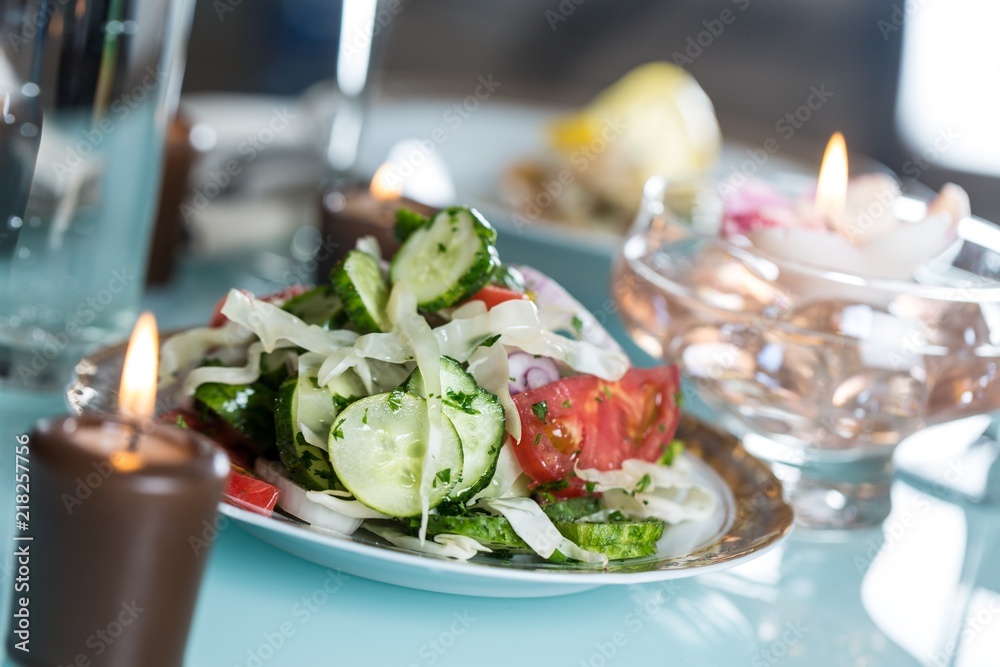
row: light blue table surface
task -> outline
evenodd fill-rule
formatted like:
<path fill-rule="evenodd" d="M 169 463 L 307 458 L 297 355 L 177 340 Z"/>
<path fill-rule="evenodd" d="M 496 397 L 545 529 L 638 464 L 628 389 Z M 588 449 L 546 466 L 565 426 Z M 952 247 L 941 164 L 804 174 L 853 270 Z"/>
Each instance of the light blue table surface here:
<path fill-rule="evenodd" d="M 897 482 L 893 492 L 894 511 L 881 529 L 829 535 L 796 530 L 781 548 L 733 570 L 672 583 L 603 588 L 564 597 L 537 599 L 489 599 L 427 593 L 342 575 L 293 557 L 259 542 L 235 526 L 222 531 L 214 547 L 199 600 L 185 664 L 194 667 L 341 665 L 430 666 L 549 665 L 567 667 L 618 665 L 679 665 L 705 667 L 796 665 L 823 666 L 946 665 L 957 636 L 959 666 L 1000 666 L 1000 551 L 996 511 L 955 506 Z M 169 287 L 152 291 L 145 300 L 165 329 L 203 323 L 216 299 L 231 285 L 262 291 L 268 287 L 244 272 L 188 263 Z M 543 265 L 592 308 L 607 298 L 608 252 L 580 250 L 564 253 L 513 236 L 501 241 L 505 259 Z M 0 533 L 12 533 L 13 437 L 25 431 L 36 417 L 66 411 L 61 396 L 36 397 L 0 394 L 0 437 L 5 446 L 2 464 L 3 511 L 0 515 Z M 12 548 L 7 548 L 0 577 L 9 588 Z"/>

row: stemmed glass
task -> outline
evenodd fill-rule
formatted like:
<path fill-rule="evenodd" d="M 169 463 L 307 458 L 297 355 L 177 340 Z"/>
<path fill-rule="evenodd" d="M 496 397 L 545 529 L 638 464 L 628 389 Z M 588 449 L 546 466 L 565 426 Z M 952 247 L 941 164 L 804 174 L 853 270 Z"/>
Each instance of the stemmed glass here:
<path fill-rule="evenodd" d="M 641 210 L 616 259 L 611 289 L 626 327 L 639 346 L 655 357 L 678 363 L 723 426 L 742 436 L 748 450 L 771 463 L 796 511 L 800 525 L 840 529 L 879 524 L 888 514 L 893 452 L 899 442 L 930 425 L 953 425 L 1000 408 L 1000 283 L 956 264 L 969 253 L 959 252 L 921 267 L 920 282 L 879 278 L 829 270 L 785 257 L 769 256 L 729 242 L 715 233 L 724 208 L 717 181 L 710 179 L 665 182 L 654 178 L 646 186 Z M 920 220 L 927 206 L 917 198 L 903 196 L 897 203 L 898 216 Z M 801 195 L 801 181 L 774 179 L 778 188 Z M 975 237 L 958 241 L 973 246 Z"/>

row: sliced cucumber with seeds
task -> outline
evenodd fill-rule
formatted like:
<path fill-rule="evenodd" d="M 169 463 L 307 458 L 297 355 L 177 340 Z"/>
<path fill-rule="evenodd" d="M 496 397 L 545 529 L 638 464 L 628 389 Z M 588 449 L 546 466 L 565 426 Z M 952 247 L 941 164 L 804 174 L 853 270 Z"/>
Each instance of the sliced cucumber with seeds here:
<path fill-rule="evenodd" d="M 421 483 L 423 462 L 427 447 L 426 436 L 429 428 L 426 401 L 401 390 L 394 391 L 363 398 L 351 404 L 336 419 L 329 438 L 329 451 L 334 470 L 340 482 L 360 501 L 371 508 L 390 516 L 406 518 L 421 515 Z M 429 495 L 429 506 L 434 509 L 460 480 L 463 461 L 461 442 L 454 427 L 446 416 L 441 417 L 441 445 L 434 478 Z"/>
<path fill-rule="evenodd" d="M 657 521 L 593 523 L 578 523 L 560 520 L 550 516 L 559 532 L 565 537 L 584 549 L 605 554 L 610 559 L 623 559 L 647 556 L 656 553 L 656 543 L 663 534 L 664 523 Z M 503 517 L 485 515 L 455 516 L 430 515 L 428 523 L 428 535 L 453 534 L 468 536 L 493 550 L 531 553 L 530 549 L 521 537 L 516 534 L 508 520 Z M 555 562 L 565 562 L 567 558 L 557 551 L 549 559 Z"/>
<path fill-rule="evenodd" d="M 331 281 L 351 320 L 360 333 L 386 332 L 390 330 L 391 325 L 386 314 L 386 307 L 389 295 L 389 289 L 377 260 L 370 254 L 357 250 L 352 250 L 335 266 L 331 273 Z"/>
<path fill-rule="evenodd" d="M 474 378 L 464 370 L 459 362 L 448 357 L 441 357 L 441 387 L 444 414 L 451 419 L 461 440 L 464 457 L 462 480 L 448 496 L 462 503 L 469 501 L 473 496 L 490 483 L 494 474 L 505 432 L 505 412 L 498 398 L 478 386 Z M 426 395 L 420 372 L 415 370 L 405 384 L 407 391 L 421 397 Z"/>
<path fill-rule="evenodd" d="M 205 383 L 198 386 L 194 394 L 195 402 L 214 413 L 235 429 L 258 454 L 264 454 L 273 448 L 275 439 L 274 411 L 275 391 L 264 383 L 259 381 L 248 385 L 234 385 L 219 383 Z"/>
<path fill-rule="evenodd" d="M 558 522 L 554 523 L 562 535 L 584 549 L 602 553 L 612 560 L 635 558 L 655 554 L 657 550 L 656 543 L 663 534 L 664 523 L 660 521 L 589 523 Z"/>
<path fill-rule="evenodd" d="M 348 320 L 348 315 L 339 296 L 332 285 L 322 285 L 309 290 L 289 300 L 281 308 L 294 315 L 306 323 L 317 325 L 329 330 L 341 328 Z"/>
<path fill-rule="evenodd" d="M 492 282 L 503 286 L 513 291 L 523 294 L 527 292 L 524 276 L 517 268 L 504 264 L 499 264 L 495 270 L 492 278 Z"/>
<path fill-rule="evenodd" d="M 435 216 L 429 225 L 412 231 L 392 260 L 389 277 L 393 283 L 405 282 L 416 295 L 420 308 L 432 312 L 454 305 L 479 290 L 490 281 L 500 263 L 495 247 L 496 231 L 477 211 L 466 207 L 456 207 L 443 210 Z"/>
<path fill-rule="evenodd" d="M 401 243 L 406 241 L 409 236 L 416 230 L 429 226 L 430 222 L 430 218 L 409 209 L 403 208 L 397 209 L 394 227 L 394 235 Z"/>
<path fill-rule="evenodd" d="M 260 376 L 259 381 L 277 391 L 281 385 L 294 371 L 298 356 L 298 350 L 294 348 L 282 348 L 261 355 L 260 366 Z"/>
<path fill-rule="evenodd" d="M 526 543 L 517 535 L 507 518 L 487 515 L 459 516 L 452 516 L 430 515 L 428 521 L 427 535 L 431 536 L 442 534 L 463 535 L 474 539 L 481 544 L 493 550 L 533 553 Z"/>
<path fill-rule="evenodd" d="M 339 411 L 331 399 L 330 389 L 317 385 L 315 377 L 295 375 L 289 378 L 280 388 L 275 399 L 275 424 L 276 442 L 280 459 L 293 482 L 307 489 L 319 491 L 333 489 L 336 480 L 327 449 L 316 445 L 317 440 L 310 443 L 303 431 L 303 426 L 321 443 L 326 443 L 334 419 Z"/>
<path fill-rule="evenodd" d="M 541 506 L 544 513 L 554 522 L 566 522 L 575 521 L 594 514 L 601 510 L 601 503 L 599 498 L 595 496 L 586 496 L 549 503 Z"/>

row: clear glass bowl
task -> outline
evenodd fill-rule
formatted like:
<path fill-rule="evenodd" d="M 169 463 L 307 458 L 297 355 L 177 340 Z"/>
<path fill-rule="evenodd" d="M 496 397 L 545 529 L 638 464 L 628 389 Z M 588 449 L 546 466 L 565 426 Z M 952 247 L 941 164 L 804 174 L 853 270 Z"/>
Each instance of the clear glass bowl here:
<path fill-rule="evenodd" d="M 616 259 L 611 290 L 626 327 L 638 344 L 651 355 L 677 364 L 725 427 L 740 435 L 751 452 L 773 463 L 802 524 L 817 527 L 850 527 L 877 524 L 888 514 L 892 451 L 901 440 L 928 425 L 941 424 L 991 412 L 1000 406 L 1000 284 L 991 277 L 1000 255 L 977 243 L 998 233 L 989 223 L 969 218 L 960 225 L 959 238 L 949 252 L 917 269 L 918 282 L 882 279 L 824 269 L 729 242 L 716 233 L 724 209 L 716 180 L 671 181 L 652 179 L 647 185 L 641 210 Z M 924 201 L 905 195 L 896 203 L 898 217 L 923 218 Z M 804 182 L 792 178 L 776 181 L 786 193 L 803 192 Z"/>

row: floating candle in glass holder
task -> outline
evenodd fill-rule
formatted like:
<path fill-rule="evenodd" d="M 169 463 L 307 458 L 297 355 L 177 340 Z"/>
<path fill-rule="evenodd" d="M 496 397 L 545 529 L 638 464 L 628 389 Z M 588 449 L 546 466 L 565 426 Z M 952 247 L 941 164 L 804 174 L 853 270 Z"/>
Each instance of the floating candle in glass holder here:
<path fill-rule="evenodd" d="M 757 181 L 726 192 L 721 234 L 731 241 L 746 244 L 764 255 L 843 272 L 897 280 L 910 280 L 918 266 L 944 253 L 955 240 L 958 222 L 970 215 L 969 198 L 962 188 L 953 184 L 945 185 L 937 196 L 927 203 L 903 196 L 899 182 L 888 173 L 869 173 L 849 179 L 846 145 L 842 135 L 836 133 L 828 144 L 814 191 L 807 189 L 795 197 L 780 191 L 767 182 Z"/>

